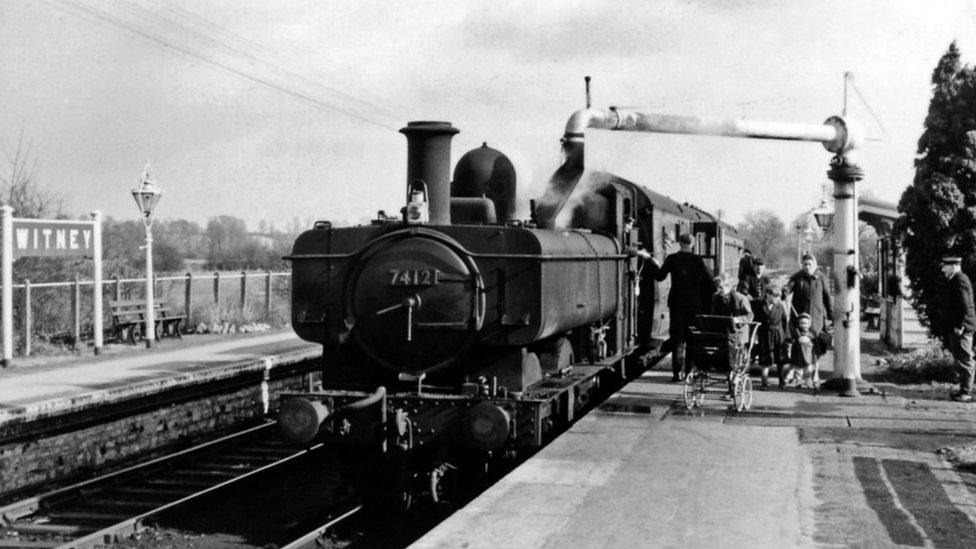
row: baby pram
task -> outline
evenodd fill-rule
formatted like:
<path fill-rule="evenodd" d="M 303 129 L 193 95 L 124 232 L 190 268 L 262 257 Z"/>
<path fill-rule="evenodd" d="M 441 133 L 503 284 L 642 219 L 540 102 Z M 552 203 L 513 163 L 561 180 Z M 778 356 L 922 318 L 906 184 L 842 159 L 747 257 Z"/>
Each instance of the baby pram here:
<path fill-rule="evenodd" d="M 756 340 L 759 323 L 753 322 L 737 325 L 733 317 L 708 315 L 697 315 L 695 324 L 691 327 L 688 347 L 692 365 L 686 376 L 683 395 L 685 405 L 689 410 L 701 405 L 707 388 L 714 385 L 722 384 L 724 389 L 732 394 L 735 411 L 747 410 L 752 404 L 752 383 L 749 373 L 749 368 L 751 353 Z"/>

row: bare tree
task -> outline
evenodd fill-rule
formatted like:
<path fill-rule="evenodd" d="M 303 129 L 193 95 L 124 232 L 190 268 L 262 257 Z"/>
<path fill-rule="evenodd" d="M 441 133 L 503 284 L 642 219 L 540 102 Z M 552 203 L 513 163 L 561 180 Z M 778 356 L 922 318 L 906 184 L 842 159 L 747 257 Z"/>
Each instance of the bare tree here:
<path fill-rule="evenodd" d="M 747 213 L 744 222 L 739 224 L 738 229 L 748 242 L 757 247 L 760 257 L 765 258 L 778 240 L 785 235 L 784 224 L 776 214 L 770 210 L 759 210 L 761 211 Z"/>
<path fill-rule="evenodd" d="M 64 206 L 63 199 L 56 194 L 42 188 L 39 183 L 37 175 L 38 160 L 33 154 L 33 144 L 25 140 L 23 128 L 18 135 L 16 143 L 12 143 L 5 138 L 0 139 L 0 146 L 8 164 L 6 171 L 0 170 L 0 202 L 12 207 L 17 217 L 33 218 L 51 216 L 62 217 Z"/>

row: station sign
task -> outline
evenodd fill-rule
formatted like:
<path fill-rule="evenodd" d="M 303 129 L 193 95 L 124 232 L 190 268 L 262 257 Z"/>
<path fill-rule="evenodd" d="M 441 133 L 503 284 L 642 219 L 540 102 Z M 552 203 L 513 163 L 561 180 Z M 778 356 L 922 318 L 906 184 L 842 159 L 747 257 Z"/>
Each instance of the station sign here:
<path fill-rule="evenodd" d="M 13 257 L 49 257 L 92 256 L 94 247 L 94 227 L 92 222 L 14 218 L 12 222 Z"/>
<path fill-rule="evenodd" d="M 0 357 L 0 367 L 6 367 L 11 364 L 13 353 L 13 262 L 18 257 L 90 257 L 93 261 L 93 273 L 92 290 L 94 343 L 95 354 L 100 354 L 103 345 L 102 268 L 102 212 L 92 212 L 92 221 L 60 220 L 47 220 L 27 218 L 14 218 L 12 206 L 4 204 L 0 206 L 0 342 L 2 346 Z"/>

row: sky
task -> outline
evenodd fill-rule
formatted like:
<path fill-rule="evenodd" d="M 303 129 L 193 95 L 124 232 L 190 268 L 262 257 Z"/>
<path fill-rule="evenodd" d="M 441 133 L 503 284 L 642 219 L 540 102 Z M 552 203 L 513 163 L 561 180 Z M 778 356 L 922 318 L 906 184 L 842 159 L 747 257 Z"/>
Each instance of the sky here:
<path fill-rule="evenodd" d="M 0 0 L 0 137 L 12 148 L 21 133 L 31 146 L 41 184 L 65 197 L 68 212 L 76 217 L 96 209 L 120 220 L 137 216 L 131 195 L 147 159 L 164 194 L 156 215 L 205 223 L 212 215 L 237 215 L 255 230 L 261 220 L 281 225 L 318 219 L 359 223 L 379 210 L 398 211 L 405 191 L 406 139 L 396 131 L 410 120 L 446 120 L 462 131 L 453 140 L 452 161 L 484 142 L 510 156 L 517 169 L 524 216 L 528 198 L 539 197 L 560 161 L 559 142 L 569 115 L 584 105 L 583 75 L 593 77 L 593 107 L 628 106 L 659 113 L 819 124 L 843 108 L 843 72 L 850 71 L 864 102 L 851 91 L 848 110 L 872 138 L 858 155 L 866 175 L 862 192 L 895 203 L 913 176 L 913 160 L 931 94 L 930 74 L 951 41 L 957 40 L 965 63 L 976 63 L 976 0 L 931 2 L 865 1 L 594 1 L 518 2 L 311 0 Z M 737 224 L 747 212 L 770 208 L 787 222 L 819 203 L 830 155 L 819 145 L 710 137 L 639 134 L 590 130 L 587 134 L 587 166 L 610 171 L 679 200 L 691 202 Z"/>

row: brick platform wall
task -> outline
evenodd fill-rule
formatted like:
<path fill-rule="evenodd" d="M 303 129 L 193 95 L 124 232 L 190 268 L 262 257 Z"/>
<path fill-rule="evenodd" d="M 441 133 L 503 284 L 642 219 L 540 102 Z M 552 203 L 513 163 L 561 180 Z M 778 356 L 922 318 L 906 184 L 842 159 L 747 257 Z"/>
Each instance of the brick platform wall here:
<path fill-rule="evenodd" d="M 151 410 L 128 417 L 90 426 L 70 432 L 0 444 L 0 496 L 40 484 L 69 478 L 145 454 L 188 439 L 201 439 L 224 432 L 237 425 L 255 422 L 264 415 L 260 385 L 257 384 L 234 392 L 202 398 Z M 304 373 L 269 381 L 270 402 L 273 408 L 277 402 L 275 395 L 283 391 L 300 391 L 306 386 Z"/>

